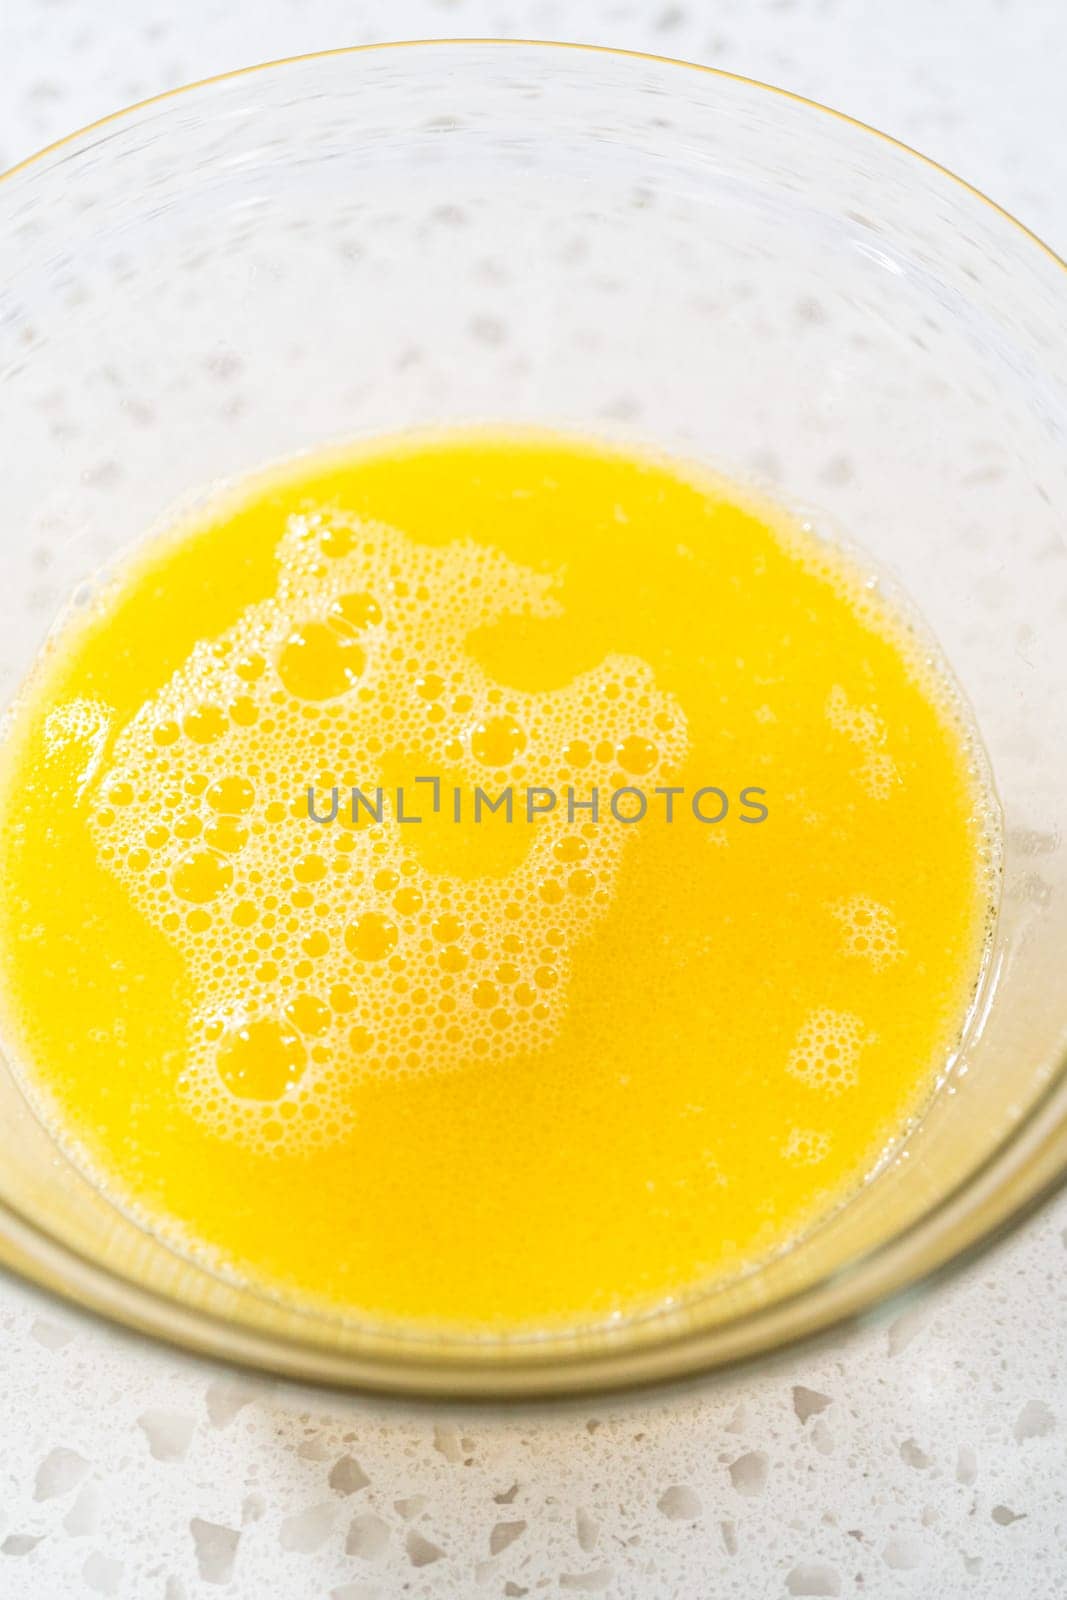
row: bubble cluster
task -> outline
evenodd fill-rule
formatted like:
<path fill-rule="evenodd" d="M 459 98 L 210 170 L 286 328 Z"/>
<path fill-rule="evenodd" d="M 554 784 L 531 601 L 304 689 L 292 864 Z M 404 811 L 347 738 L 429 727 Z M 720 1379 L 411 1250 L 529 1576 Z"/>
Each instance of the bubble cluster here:
<path fill-rule="evenodd" d="M 797 1165 L 806 1166 L 818 1165 L 826 1158 L 831 1149 L 832 1137 L 828 1131 L 808 1128 L 794 1128 L 790 1132 L 782 1147 L 781 1153 L 785 1160 Z"/>
<path fill-rule="evenodd" d="M 50 756 L 76 749 L 83 754 L 84 760 L 76 779 L 76 798 L 80 800 L 92 782 L 105 752 L 110 734 L 112 714 L 110 708 L 100 702 L 82 697 L 62 704 L 52 709 L 46 717 L 44 730 L 45 748 Z"/>
<path fill-rule="evenodd" d="M 858 1083 L 858 1061 L 865 1047 L 876 1042 L 876 1036 L 868 1031 L 860 1018 L 851 1012 L 821 1008 L 811 1012 L 802 1024 L 786 1062 L 787 1071 L 813 1088 L 836 1094 Z"/>
<path fill-rule="evenodd" d="M 866 554 L 807 522 L 771 514 L 775 536 L 796 565 L 828 586 L 846 605 L 853 618 L 890 644 L 922 696 L 937 707 L 966 756 L 972 785 L 972 824 L 979 839 L 979 871 L 992 905 L 997 901 L 1003 869 L 1002 817 L 995 794 L 988 759 L 962 691 L 931 632 L 892 579 L 874 567 Z M 870 706 L 854 705 L 842 685 L 834 685 L 826 701 L 825 716 L 831 727 L 859 747 L 861 758 L 856 774 L 860 786 L 876 801 L 887 801 L 903 780 L 889 749 L 889 730 L 885 722 Z"/>
<path fill-rule="evenodd" d="M 893 914 L 887 906 L 867 896 L 860 895 L 837 901 L 830 908 L 831 914 L 842 926 L 842 952 L 846 957 L 866 960 L 877 972 L 885 969 L 904 955 Z"/>
<path fill-rule="evenodd" d="M 826 703 L 826 716 L 833 730 L 858 745 L 862 758 L 857 775 L 860 784 L 873 799 L 887 800 L 900 780 L 896 765 L 886 747 L 887 733 L 884 722 L 870 708 L 853 705 L 843 687 L 836 684 L 831 690 Z"/>
<path fill-rule="evenodd" d="M 553 580 L 473 542 L 425 547 L 392 528 L 332 510 L 290 517 L 278 547 L 279 583 L 272 598 L 247 608 L 228 632 L 197 643 L 182 666 L 121 732 L 97 781 L 90 823 L 95 849 L 146 918 L 183 952 L 195 996 L 182 1089 L 190 1105 L 218 1131 L 266 1149 L 316 1144 L 342 1137 L 350 1119 L 354 1078 L 447 1070 L 473 1058 L 500 1059 L 550 1043 L 564 1016 L 573 949 L 610 903 L 632 829 L 603 826 L 560 808 L 531 825 L 523 859 L 502 876 L 433 872 L 414 854 L 413 828 L 400 824 L 386 776 L 392 757 L 417 758 L 416 770 L 494 792 L 507 783 L 619 785 L 634 773 L 653 783 L 673 778 L 686 749 L 685 716 L 639 659 L 612 655 L 559 690 L 516 692 L 493 682 L 466 648 L 469 635 L 508 616 L 551 617 L 561 611 Z M 372 793 L 383 786 L 383 818 L 342 805 L 329 826 L 309 820 L 306 790 Z"/>

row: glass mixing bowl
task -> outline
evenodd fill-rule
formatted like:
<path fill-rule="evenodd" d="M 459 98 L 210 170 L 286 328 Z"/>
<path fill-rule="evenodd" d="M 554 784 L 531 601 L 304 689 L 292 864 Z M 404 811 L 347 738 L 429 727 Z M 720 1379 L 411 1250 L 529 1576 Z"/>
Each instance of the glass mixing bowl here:
<path fill-rule="evenodd" d="M 309 1380 L 438 1394 L 554 1393 L 674 1375 L 734 1362 L 851 1318 L 958 1263 L 1020 1219 L 1062 1180 L 1066 1161 L 1067 855 L 1061 843 L 1067 788 L 1067 284 L 1062 263 L 997 207 L 939 168 L 872 131 L 789 95 L 706 69 L 588 48 L 462 41 L 336 52 L 223 77 L 133 108 L 48 149 L 0 182 L 0 444 L 3 508 L 0 692 L 10 699 L 59 609 L 79 584 L 182 499 L 295 452 L 378 431 L 485 420 L 556 425 L 675 451 L 769 490 L 854 538 L 911 597 L 942 644 L 974 709 L 993 767 L 1007 827 L 1004 889 L 985 999 L 931 1111 L 889 1164 L 831 1219 L 780 1257 L 692 1302 L 605 1330 L 501 1342 L 405 1337 L 283 1307 L 185 1262 L 115 1209 L 62 1155 L 5 1068 L 0 1075 L 0 1260 L 86 1307 L 193 1349 Z"/>

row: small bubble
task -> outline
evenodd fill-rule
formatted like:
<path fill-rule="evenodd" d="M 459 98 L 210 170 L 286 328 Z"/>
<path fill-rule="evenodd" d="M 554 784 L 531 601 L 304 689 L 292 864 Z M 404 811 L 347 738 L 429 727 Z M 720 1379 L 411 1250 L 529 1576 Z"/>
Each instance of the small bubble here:
<path fill-rule="evenodd" d="M 320 856 L 314 853 L 308 853 L 295 860 L 292 870 L 294 878 L 301 884 L 309 884 L 319 881 L 326 875 L 327 869 L 325 860 Z"/>
<path fill-rule="evenodd" d="M 352 593 L 339 596 L 329 608 L 328 616 L 331 623 L 336 627 L 357 632 L 369 626 L 376 625 L 382 621 L 382 611 L 377 601 L 370 593 Z"/>
<path fill-rule="evenodd" d="M 234 669 L 236 673 L 243 681 L 254 682 L 262 676 L 266 666 L 266 659 L 260 654 L 256 652 L 248 655 L 237 662 Z"/>
<path fill-rule="evenodd" d="M 511 717 L 499 716 L 478 723 L 472 731 L 470 745 L 473 757 L 486 765 L 495 768 L 505 767 L 525 749 L 528 737 L 520 724 Z"/>
<path fill-rule="evenodd" d="M 318 541 L 322 554 L 332 559 L 340 559 L 350 552 L 354 543 L 354 535 L 350 529 L 342 525 L 330 523 L 319 532 Z"/>
<path fill-rule="evenodd" d="M 349 1012 L 355 1008 L 358 1002 L 358 996 L 347 984 L 338 983 L 331 988 L 329 996 L 330 1005 L 335 1012 L 342 1014 Z"/>
<path fill-rule="evenodd" d="M 420 697 L 430 702 L 439 701 L 444 691 L 444 681 L 438 674 L 430 672 L 417 676 L 415 682 L 415 688 Z"/>
<path fill-rule="evenodd" d="M 335 698 L 357 685 L 367 659 L 359 643 L 345 634 L 322 623 L 306 622 L 293 629 L 279 652 L 277 663 L 278 674 L 286 689 L 299 700 L 316 702 Z"/>
<path fill-rule="evenodd" d="M 624 771 L 632 775 L 646 775 L 654 768 L 658 759 L 658 751 L 656 746 L 646 738 L 631 735 L 620 743 L 617 748 L 617 758 Z"/>
<path fill-rule="evenodd" d="M 209 847 L 227 853 L 237 853 L 246 845 L 249 836 L 247 828 L 234 817 L 221 816 L 204 830 L 204 841 Z"/>
<path fill-rule="evenodd" d="M 238 696 L 230 702 L 228 709 L 231 720 L 238 725 L 244 727 L 253 725 L 256 721 L 258 716 L 258 710 L 254 701 L 249 696 Z"/>
<path fill-rule="evenodd" d="M 295 1032 L 272 1020 L 262 1020 L 247 1024 L 229 1035 L 216 1054 L 216 1064 L 220 1079 L 232 1093 L 240 1097 L 268 1101 L 275 1100 L 298 1084 L 306 1066 L 305 1047 Z"/>
<path fill-rule="evenodd" d="M 383 959 L 395 949 L 399 934 L 394 923 L 378 912 L 367 912 L 347 925 L 344 936 L 346 946 L 353 956 L 363 961 L 378 961 Z"/>
<path fill-rule="evenodd" d="M 227 722 L 223 713 L 218 707 L 210 704 L 198 707 L 186 714 L 183 720 L 182 729 L 186 736 L 197 744 L 206 745 L 216 741 L 226 730 Z"/>
<path fill-rule="evenodd" d="M 205 798 L 209 806 L 218 813 L 230 815 L 241 815 L 252 809 L 255 797 L 254 787 L 247 779 L 228 775 L 213 782 L 206 789 Z"/>
<path fill-rule="evenodd" d="M 233 876 L 233 868 L 223 857 L 210 850 L 198 850 L 185 855 L 175 868 L 171 880 L 174 891 L 182 900 L 196 904 L 203 904 L 212 901 L 231 884 Z"/>
<path fill-rule="evenodd" d="M 309 1036 L 315 1036 L 325 1031 L 330 1022 L 330 1008 L 312 995 L 300 994 L 285 1007 L 285 1019 L 300 1033 Z"/>

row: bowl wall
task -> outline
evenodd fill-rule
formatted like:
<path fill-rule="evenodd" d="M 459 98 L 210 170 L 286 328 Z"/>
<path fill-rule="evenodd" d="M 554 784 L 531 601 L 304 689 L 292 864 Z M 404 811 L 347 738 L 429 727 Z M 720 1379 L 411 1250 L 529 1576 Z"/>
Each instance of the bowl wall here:
<path fill-rule="evenodd" d="M 0 1069 L 0 1115 L 11 1130 L 0 1167 L 0 1259 L 88 1304 L 201 1349 L 328 1381 L 481 1392 L 590 1386 L 730 1361 L 857 1312 L 961 1255 L 1057 1178 L 1067 1156 L 1064 1116 L 1067 748 L 1067 326 L 1064 267 L 997 208 L 914 153 L 813 105 L 741 80 L 658 60 L 576 48 L 460 42 L 335 53 L 237 74 L 137 107 L 48 151 L 0 182 L 0 434 L 4 515 L 0 554 L 0 696 L 10 699 L 65 600 L 183 500 L 290 454 L 397 428 L 488 422 L 543 424 L 674 451 L 782 497 L 831 535 L 851 537 L 912 600 L 948 656 L 976 715 L 1005 814 L 1005 881 L 988 994 L 931 1114 L 893 1162 L 830 1222 L 764 1269 L 671 1312 L 614 1331 L 512 1345 L 418 1342 L 284 1309 L 182 1262 L 120 1214 L 61 1156 Z"/>

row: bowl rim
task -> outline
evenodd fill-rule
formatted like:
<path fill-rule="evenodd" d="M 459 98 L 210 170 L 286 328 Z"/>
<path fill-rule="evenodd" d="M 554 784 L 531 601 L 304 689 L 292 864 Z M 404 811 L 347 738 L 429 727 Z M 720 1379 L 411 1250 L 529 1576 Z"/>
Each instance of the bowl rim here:
<path fill-rule="evenodd" d="M 747 1367 L 859 1325 L 876 1312 L 883 1317 L 922 1291 L 953 1278 L 1016 1231 L 1067 1185 L 1067 1108 L 1056 1104 L 1067 1077 L 1065 1056 L 1024 1114 L 1005 1132 L 981 1162 L 899 1231 L 769 1305 L 755 1307 L 714 1328 L 682 1327 L 635 1345 L 606 1340 L 590 1348 L 561 1350 L 555 1341 L 528 1345 L 504 1362 L 482 1361 L 469 1344 L 460 1358 L 412 1348 L 399 1357 L 314 1343 L 192 1305 L 100 1263 L 0 1196 L 0 1248 L 14 1246 L 15 1263 L 0 1258 L 0 1274 L 63 1306 L 73 1306 L 111 1329 L 149 1338 L 179 1353 L 331 1390 L 449 1401 L 536 1400 L 633 1389 Z M 917 149 L 861 120 L 788 89 L 705 64 L 654 53 L 596 44 L 531 38 L 432 37 L 344 46 L 277 58 L 204 77 L 121 107 L 55 140 L 0 174 L 0 186 L 32 171 L 52 157 L 143 111 L 222 85 L 311 63 L 388 52 L 491 48 L 510 54 L 547 50 L 649 64 L 731 83 L 821 114 L 908 157 L 990 210 L 1066 274 L 1067 262 L 1034 231 L 973 184 Z M 997 1202 L 999 1165 L 1030 1138 L 1029 1178 Z"/>

